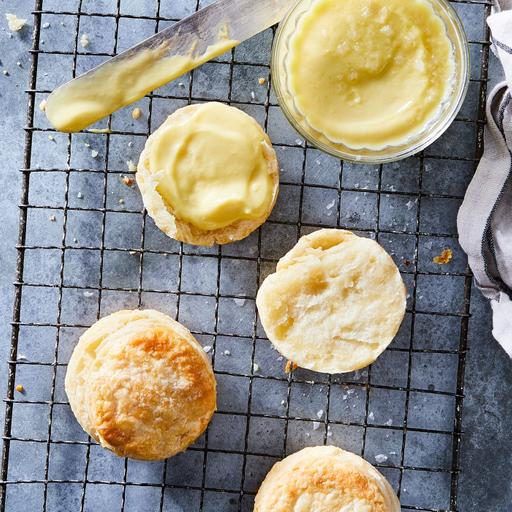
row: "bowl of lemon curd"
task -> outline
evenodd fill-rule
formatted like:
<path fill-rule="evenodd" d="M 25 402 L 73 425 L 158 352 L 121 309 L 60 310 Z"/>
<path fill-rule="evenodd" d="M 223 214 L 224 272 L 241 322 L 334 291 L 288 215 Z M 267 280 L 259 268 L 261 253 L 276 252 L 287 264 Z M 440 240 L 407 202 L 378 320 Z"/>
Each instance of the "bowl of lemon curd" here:
<path fill-rule="evenodd" d="M 457 14 L 446 0 L 299 0 L 279 26 L 273 50 L 272 62 L 273 82 L 279 103 L 290 122 L 312 144 L 332 155 L 350 161 L 370 163 L 383 163 L 405 158 L 422 150 L 440 137 L 453 121 L 464 101 L 469 81 L 469 53 L 466 35 Z"/>

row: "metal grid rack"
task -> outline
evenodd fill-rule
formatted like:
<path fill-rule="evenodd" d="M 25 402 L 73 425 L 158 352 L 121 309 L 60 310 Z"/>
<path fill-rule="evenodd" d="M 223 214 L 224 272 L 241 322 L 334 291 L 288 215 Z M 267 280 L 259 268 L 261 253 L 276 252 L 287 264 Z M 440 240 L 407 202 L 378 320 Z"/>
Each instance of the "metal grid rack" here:
<path fill-rule="evenodd" d="M 109 134 L 57 134 L 49 126 L 36 106 L 56 85 L 205 4 L 197 0 L 141 2 L 122 0 L 36 0 L 23 175 L 17 272 L 1 475 L 1 510 L 90 510 L 251 511 L 254 493 L 272 463 L 306 445 L 332 443 L 362 454 L 388 477 L 401 497 L 403 510 L 456 511 L 467 330 L 472 279 L 456 241 L 454 214 L 481 152 L 489 47 L 484 18 L 490 11 L 490 1 L 455 1 L 470 36 L 473 59 L 470 95 L 456 123 L 442 139 L 418 157 L 393 165 L 356 167 L 328 157 L 305 144 L 284 121 L 271 90 L 269 55 L 273 29 L 141 101 L 145 115 L 142 122 L 132 121 L 127 108 L 109 118 Z M 141 463 L 119 459 L 98 448 L 74 422 L 63 389 L 65 366 L 78 335 L 99 317 L 123 307 L 157 307 L 188 325 L 204 345 L 209 345 L 219 385 L 219 410 L 205 436 L 186 452 L 163 463 Z M 322 226 L 346 227 L 378 239 L 393 255 L 409 288 L 408 315 L 396 341 L 370 369 L 343 376 L 327 376 L 301 370 L 286 375 L 283 361 L 271 347 L 257 321 L 254 299 L 258 283 L 302 234 Z M 124 160 L 135 159 L 147 135 L 169 112 L 188 103 L 215 99 L 236 105 L 256 117 L 271 134 L 283 168 L 281 197 L 269 222 L 243 242 L 220 248 L 200 249 L 174 242 L 160 235 L 142 208 L 136 192 L 122 184 L 120 177 L 129 174 Z M 445 247 L 453 248 L 455 262 L 445 267 L 434 266 L 431 258 Z M 91 47 L 82 48 L 80 38 L 85 31 L 91 34 Z M 24 395 L 14 390 L 18 382 L 26 386 Z M 257 83 L 260 76 L 268 79 L 263 87 Z M 99 151 L 94 159 L 89 154 L 93 147 Z"/>

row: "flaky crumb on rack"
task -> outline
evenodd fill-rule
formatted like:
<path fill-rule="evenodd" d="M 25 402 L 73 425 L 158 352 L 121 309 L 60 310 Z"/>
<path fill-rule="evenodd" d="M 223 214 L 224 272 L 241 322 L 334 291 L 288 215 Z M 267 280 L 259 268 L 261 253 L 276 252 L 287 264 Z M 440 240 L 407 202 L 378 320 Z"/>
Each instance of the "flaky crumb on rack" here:
<path fill-rule="evenodd" d="M 138 107 L 137 107 L 133 109 L 131 115 L 134 120 L 137 120 L 141 118 L 142 114 L 142 110 Z"/>
<path fill-rule="evenodd" d="M 121 179 L 122 183 L 127 186 L 129 187 L 133 187 L 134 183 L 134 179 L 127 176 L 123 176 Z M 128 166 L 129 168 L 131 167 L 129 166 Z M 136 166 L 135 169 L 136 171 Z"/>
<path fill-rule="evenodd" d="M 81 36 L 80 40 L 80 44 L 83 48 L 87 48 L 90 44 L 90 42 L 88 34 L 84 33 Z"/>
<path fill-rule="evenodd" d="M 440 265 L 444 265 L 450 263 L 453 258 L 453 253 L 451 249 L 447 248 L 442 251 L 440 255 L 434 257 L 432 261 L 437 264 Z"/>
<path fill-rule="evenodd" d="M 6 13 L 5 16 L 6 18 L 8 23 L 8 27 L 11 32 L 17 32 L 21 30 L 27 23 L 27 19 L 18 18 L 15 14 L 10 13 Z"/>
<path fill-rule="evenodd" d="M 132 160 L 128 160 L 126 163 L 129 171 L 134 173 L 135 172 L 137 171 L 137 166 Z"/>
<path fill-rule="evenodd" d="M 295 363 L 289 360 L 286 363 L 284 370 L 287 373 L 291 373 L 297 369 L 298 367 L 299 366 Z"/>

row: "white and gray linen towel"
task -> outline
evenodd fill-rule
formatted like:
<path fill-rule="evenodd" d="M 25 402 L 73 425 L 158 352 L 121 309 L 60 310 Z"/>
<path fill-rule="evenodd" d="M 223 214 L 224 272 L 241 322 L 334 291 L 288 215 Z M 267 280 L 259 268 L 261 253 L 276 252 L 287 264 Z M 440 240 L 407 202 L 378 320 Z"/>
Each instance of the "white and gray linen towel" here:
<path fill-rule="evenodd" d="M 492 35 L 493 50 L 500 60 L 505 72 L 506 80 L 496 86 L 489 95 L 487 105 L 487 123 L 484 136 L 484 152 L 474 177 L 468 189 L 458 217 L 458 227 L 460 244 L 468 255 L 471 268 L 478 286 L 484 295 L 490 300 L 493 311 L 493 335 L 512 358 L 512 95 L 512 0 L 495 0 L 493 14 L 487 19 Z"/>

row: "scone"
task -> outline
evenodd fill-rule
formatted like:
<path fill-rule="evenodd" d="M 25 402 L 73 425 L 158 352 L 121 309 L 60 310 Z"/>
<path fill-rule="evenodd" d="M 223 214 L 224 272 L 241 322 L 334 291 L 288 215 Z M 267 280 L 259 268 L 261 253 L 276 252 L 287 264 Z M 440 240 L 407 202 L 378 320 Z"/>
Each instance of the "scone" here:
<path fill-rule="evenodd" d="M 148 139 L 139 161 L 136 177 L 146 209 L 159 228 L 171 238 L 195 245 L 210 246 L 214 244 L 225 244 L 243 239 L 265 222 L 274 207 L 277 198 L 279 185 L 279 170 L 275 152 L 268 137 L 258 123 L 251 117 L 238 109 L 216 102 L 188 106 L 174 112 Z"/>
<path fill-rule="evenodd" d="M 164 459 L 184 450 L 199 437 L 206 428 L 216 408 L 216 383 L 210 363 L 200 345 L 186 328 L 166 315 L 152 310 L 129 310 L 117 312 L 99 320 L 82 335 L 70 359 L 65 380 L 65 389 L 72 409 L 78 421 L 86 432 L 104 447 L 121 456 L 144 460 L 157 460 Z"/>
<path fill-rule="evenodd" d="M 406 291 L 398 269 L 387 252 L 376 242 L 344 230 L 324 229 L 302 237 L 294 248 L 278 262 L 276 272 L 265 279 L 258 292 L 256 301 L 261 322 L 269 339 L 281 354 L 299 366 L 316 371 L 328 373 L 341 373 L 353 371 L 369 365 L 381 354 L 394 338 L 404 317 L 406 306 Z"/>
<path fill-rule="evenodd" d="M 360 457 L 333 446 L 318 446 L 304 449 L 275 464 L 264 480 L 256 496 L 254 512 L 296 512 L 300 511 L 319 512 L 400 512 L 400 503 L 389 482 L 370 464 Z"/>

